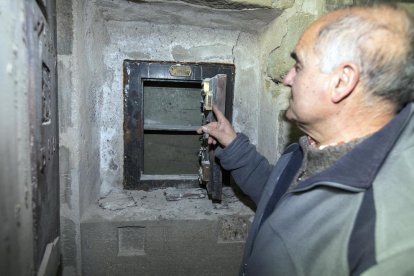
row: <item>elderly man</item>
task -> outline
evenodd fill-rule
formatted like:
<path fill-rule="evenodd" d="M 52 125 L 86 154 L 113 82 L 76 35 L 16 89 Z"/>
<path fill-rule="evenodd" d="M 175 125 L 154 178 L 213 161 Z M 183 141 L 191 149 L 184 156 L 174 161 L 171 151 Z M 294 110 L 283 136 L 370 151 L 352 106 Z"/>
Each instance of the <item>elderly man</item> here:
<path fill-rule="evenodd" d="M 210 135 L 209 142 L 220 145 L 216 153 L 223 167 L 231 172 L 236 182 L 257 203 L 257 210 L 246 244 L 241 273 L 247 275 L 414 275 L 414 102 L 414 25 L 412 20 L 404 11 L 387 6 L 345 8 L 326 15 L 315 22 L 303 33 L 292 54 L 296 62 L 284 79 L 284 84 L 291 88 L 290 106 L 287 111 L 287 118 L 295 122 L 306 134 L 298 143 L 289 146 L 274 167 L 258 153 L 245 135 L 236 133 L 230 124 L 219 111 L 215 109 L 217 121 L 199 129 L 199 133 L 205 132 Z"/>

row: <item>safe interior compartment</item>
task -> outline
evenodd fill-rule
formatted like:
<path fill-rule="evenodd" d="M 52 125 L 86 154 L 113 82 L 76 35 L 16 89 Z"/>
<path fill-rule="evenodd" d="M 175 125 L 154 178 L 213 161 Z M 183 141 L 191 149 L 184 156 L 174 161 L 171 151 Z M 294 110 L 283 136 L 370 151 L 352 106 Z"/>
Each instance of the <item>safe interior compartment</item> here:
<path fill-rule="evenodd" d="M 229 64 L 193 63 L 180 64 L 167 62 L 157 62 L 135 61 L 125 60 L 124 65 L 124 187 L 130 189 L 140 189 L 149 190 L 162 187 L 199 187 L 198 174 L 198 153 L 200 146 L 200 137 L 195 130 L 200 127 L 201 123 L 200 97 L 202 80 L 220 74 L 227 74 L 225 106 L 225 116 L 231 120 L 232 111 L 234 76 L 234 66 Z M 228 173 L 223 173 L 223 184 L 228 184 Z"/>

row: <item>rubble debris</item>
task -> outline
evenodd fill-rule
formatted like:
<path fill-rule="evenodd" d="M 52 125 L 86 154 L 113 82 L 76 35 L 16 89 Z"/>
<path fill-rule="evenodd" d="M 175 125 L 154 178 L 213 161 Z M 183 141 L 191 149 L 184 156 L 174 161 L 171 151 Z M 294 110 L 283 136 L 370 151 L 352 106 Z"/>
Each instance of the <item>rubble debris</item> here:
<path fill-rule="evenodd" d="M 114 211 L 119 210 L 121 210 L 130 207 L 137 206 L 137 202 L 135 200 L 131 195 L 126 192 L 122 190 L 111 190 L 107 195 L 98 199 L 98 204 L 101 208 Z"/>
<path fill-rule="evenodd" d="M 213 208 L 217 210 L 219 210 L 228 209 L 229 207 L 228 203 L 224 201 L 220 202 L 222 203 L 213 203 Z"/>
<path fill-rule="evenodd" d="M 207 194 L 205 189 L 199 188 L 180 188 L 182 189 L 170 187 L 172 188 L 169 188 L 165 189 L 164 194 L 167 201 L 176 201 L 184 199 L 199 199 L 206 198 Z"/>

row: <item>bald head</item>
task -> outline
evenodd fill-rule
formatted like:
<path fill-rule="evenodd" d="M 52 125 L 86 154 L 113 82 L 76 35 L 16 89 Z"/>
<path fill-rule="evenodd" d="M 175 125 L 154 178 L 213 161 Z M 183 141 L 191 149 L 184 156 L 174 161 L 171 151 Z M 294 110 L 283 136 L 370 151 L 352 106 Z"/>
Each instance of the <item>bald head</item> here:
<path fill-rule="evenodd" d="M 339 10 L 325 15 L 315 22 L 306 30 L 299 43 L 312 43 L 315 52 L 320 58 L 320 69 L 324 72 L 329 72 L 345 62 L 352 62 L 360 69 L 360 84 L 365 92 L 372 100 L 376 98 L 389 101 L 394 105 L 397 111 L 408 102 L 414 100 L 414 25 L 412 19 L 405 11 L 389 6 L 377 6 L 375 7 L 356 7 Z"/>

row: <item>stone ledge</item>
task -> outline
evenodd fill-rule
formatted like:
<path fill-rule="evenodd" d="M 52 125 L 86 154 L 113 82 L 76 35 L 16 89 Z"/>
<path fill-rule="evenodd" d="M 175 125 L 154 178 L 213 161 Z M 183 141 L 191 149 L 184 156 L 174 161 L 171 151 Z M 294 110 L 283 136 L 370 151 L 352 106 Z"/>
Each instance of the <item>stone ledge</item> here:
<path fill-rule="evenodd" d="M 183 191 L 183 189 L 168 188 L 148 192 L 142 191 L 136 191 L 114 190 L 91 206 L 82 218 L 81 226 L 82 274 L 87 275 L 222 275 L 237 275 L 243 252 L 244 244 L 254 212 L 242 203 L 230 192 L 225 188 L 222 204 L 214 204 L 207 198 L 202 196 L 202 189 L 186 189 L 192 191 Z"/>
<path fill-rule="evenodd" d="M 254 213 L 251 209 L 239 200 L 230 187 L 223 187 L 223 200 L 221 204 L 212 203 L 207 197 L 202 197 L 197 193 L 193 192 L 193 196 L 184 197 L 180 200 L 167 200 L 167 196 L 172 193 L 175 188 L 161 189 L 148 191 L 113 189 L 109 194 L 101 198 L 95 203 L 91 205 L 82 217 L 82 222 L 116 221 L 153 220 L 167 219 L 180 220 L 199 220 L 203 219 L 210 220 L 215 220 L 222 216 L 237 215 L 254 217 Z"/>

